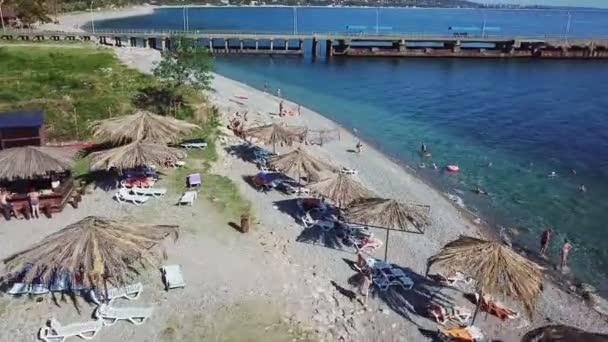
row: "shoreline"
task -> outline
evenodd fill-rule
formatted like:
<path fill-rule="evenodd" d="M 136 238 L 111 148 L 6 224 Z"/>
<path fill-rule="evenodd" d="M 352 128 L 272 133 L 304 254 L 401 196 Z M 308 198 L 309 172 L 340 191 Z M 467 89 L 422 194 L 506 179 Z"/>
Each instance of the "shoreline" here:
<path fill-rule="evenodd" d="M 392 237 L 391 246 L 406 247 L 396 259 L 407 260 L 409 266 L 420 273 L 422 261 L 429 254 L 435 253 L 446 242 L 463 233 L 484 235 L 493 232 L 492 228 L 477 224 L 468 215 L 476 215 L 458 206 L 446 197 L 443 192 L 430 185 L 410 167 L 381 152 L 377 147 L 366 142 L 362 156 L 356 156 L 352 153 L 345 153 L 345 148 L 351 148 L 358 138 L 350 131 L 319 113 L 302 106 L 302 117 L 281 118 L 268 116 L 268 111 L 276 111 L 279 99 L 273 95 L 267 94 L 247 84 L 230 79 L 217 74 L 212 86 L 219 91 L 210 95 L 211 100 L 221 108 L 225 116 L 243 108 L 235 108 L 235 104 L 229 100 L 240 94 L 247 94 L 252 100 L 248 102 L 247 108 L 253 116 L 263 122 L 280 120 L 289 124 L 305 124 L 313 128 L 337 128 L 340 133 L 340 141 L 330 143 L 320 148 L 316 146 L 310 147 L 316 152 L 338 162 L 338 166 L 352 167 L 364 171 L 359 175 L 365 185 L 372 185 L 372 190 L 376 190 L 385 197 L 415 199 L 420 203 L 431 205 L 434 224 L 423 237 L 412 237 L 407 234 L 396 234 L 404 237 Z M 157 58 L 157 51 L 134 48 L 114 48 L 118 55 L 124 54 L 121 59 L 125 61 L 125 56 L 135 57 L 132 63 L 126 63 L 144 72 L 150 72 L 145 58 Z M 562 291 L 544 296 L 546 301 L 556 301 L 555 296 L 559 299 Z M 546 287 L 565 285 L 559 283 L 553 284 L 551 278 L 547 277 Z M 582 305 L 586 306 L 578 297 L 567 295 Z M 80 20 L 86 20 L 87 13 L 80 14 Z M 294 102 L 285 100 L 285 105 L 294 106 Z M 395 252 L 396 247 L 391 247 L 391 261 Z M 558 317 L 563 315 L 555 314 L 555 310 L 550 311 Z M 541 315 L 541 307 L 536 314 Z M 412 243 L 421 245 L 414 247 Z M 569 321 L 563 318 L 564 323 Z M 73 15 L 74 21 L 77 16 Z"/>

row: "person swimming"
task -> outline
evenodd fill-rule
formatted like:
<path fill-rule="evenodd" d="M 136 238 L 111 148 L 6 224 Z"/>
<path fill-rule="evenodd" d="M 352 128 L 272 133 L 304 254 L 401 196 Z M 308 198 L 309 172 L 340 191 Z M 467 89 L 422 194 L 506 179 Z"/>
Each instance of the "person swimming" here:
<path fill-rule="evenodd" d="M 580 193 L 581 192 L 586 192 L 587 190 L 584 184 L 581 184 L 578 189 Z"/>
<path fill-rule="evenodd" d="M 554 171 L 550 171 L 552 172 L 548 174 L 548 177 L 557 177 L 557 173 Z"/>
<path fill-rule="evenodd" d="M 477 194 L 484 195 L 488 195 L 488 192 L 484 190 L 479 187 L 478 187 L 472 191 L 476 193 Z"/>
<path fill-rule="evenodd" d="M 421 149 L 420 147 L 421 154 L 426 154 L 428 151 L 426 144 L 423 141 L 421 144 Z"/>

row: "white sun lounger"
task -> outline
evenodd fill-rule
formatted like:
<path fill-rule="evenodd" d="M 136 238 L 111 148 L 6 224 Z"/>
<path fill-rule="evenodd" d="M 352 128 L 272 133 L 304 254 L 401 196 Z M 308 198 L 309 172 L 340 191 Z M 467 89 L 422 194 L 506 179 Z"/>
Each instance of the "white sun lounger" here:
<path fill-rule="evenodd" d="M 22 283 L 14 283 L 11 288 L 7 291 L 7 294 L 14 295 L 20 295 L 29 294 L 30 290 L 30 284 Z"/>
<path fill-rule="evenodd" d="M 65 326 L 63 326 L 53 318 L 50 321 L 50 327 L 42 327 L 39 332 L 39 338 L 44 341 L 49 342 L 63 342 L 66 338 L 74 336 L 89 340 L 94 338 L 95 336 L 103 326 L 103 321 L 100 319 L 93 321 L 72 324 Z"/>
<path fill-rule="evenodd" d="M 102 304 L 95 310 L 95 317 L 102 320 L 104 326 L 109 326 L 113 325 L 120 320 L 126 320 L 136 325 L 141 325 L 153 314 L 153 308 L 149 307 L 145 308 L 137 307 L 113 307 L 106 304 Z"/>
<path fill-rule="evenodd" d="M 149 187 L 151 188 L 132 187 L 131 190 L 134 194 L 138 195 L 145 196 L 159 197 L 164 195 L 167 193 L 167 189 L 163 188 L 155 188 Z"/>
<path fill-rule="evenodd" d="M 162 267 L 161 270 L 163 276 L 163 280 L 165 284 L 165 289 L 167 290 L 180 287 L 185 287 L 185 282 L 183 278 L 183 274 L 180 265 L 168 265 Z"/>
<path fill-rule="evenodd" d="M 116 299 L 122 298 L 130 300 L 134 300 L 138 299 L 140 295 L 143 290 L 143 283 L 137 283 L 122 287 L 118 287 L 108 288 L 107 293 L 108 291 L 108 297 L 111 302 Z M 105 299 L 105 291 L 101 291 L 103 295 Z"/>
<path fill-rule="evenodd" d="M 340 173 L 350 175 L 357 175 L 358 173 L 359 172 L 355 169 L 352 169 L 344 167 L 340 170 Z"/>
<path fill-rule="evenodd" d="M 209 145 L 205 142 L 201 142 L 197 143 L 183 143 L 179 145 L 187 149 L 195 148 L 204 149 Z"/>
<path fill-rule="evenodd" d="M 24 294 L 41 295 L 46 294 L 50 292 L 48 287 L 42 284 L 36 284 L 18 283 L 14 283 L 12 287 L 7 291 L 8 294 L 13 295 L 26 295 Z"/>
<path fill-rule="evenodd" d="M 306 212 L 303 216 L 302 214 L 301 220 L 304 226 L 304 227 L 309 228 L 317 224 L 318 222 L 318 221 L 312 218 L 308 212 Z"/>
<path fill-rule="evenodd" d="M 177 206 L 183 205 L 187 205 L 192 206 L 194 202 L 198 196 L 196 191 L 186 191 L 181 197 L 178 201 Z"/>
<path fill-rule="evenodd" d="M 122 188 L 115 194 L 115 198 L 119 203 L 130 202 L 138 206 L 144 204 L 147 200 L 148 202 L 149 197 L 129 193 L 129 189 Z"/>

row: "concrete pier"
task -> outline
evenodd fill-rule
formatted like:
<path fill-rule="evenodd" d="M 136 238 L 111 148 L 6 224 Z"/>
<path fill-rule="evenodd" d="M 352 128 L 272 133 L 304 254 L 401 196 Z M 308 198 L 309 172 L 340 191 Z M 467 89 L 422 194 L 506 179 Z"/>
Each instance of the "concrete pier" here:
<path fill-rule="evenodd" d="M 165 49 L 170 48 L 170 38 L 175 35 L 196 39 L 201 45 L 207 47 L 212 54 L 231 54 L 304 55 L 306 46 L 310 46 L 313 58 L 320 54 L 319 42 L 325 42 L 325 54 L 326 58 L 337 57 L 439 57 L 462 58 L 528 58 L 549 59 L 553 58 L 574 59 L 608 59 L 608 37 L 571 37 L 471 36 L 390 34 L 384 35 L 366 34 L 291 34 L 223 33 L 198 31 L 184 32 L 160 31 L 130 31 L 63 32 L 26 30 L 9 30 L 0 33 L 0 40 L 60 41 L 65 40 L 95 41 L 100 44 L 120 46 L 136 46 L 141 39 L 143 47 Z M 230 46 L 230 40 L 238 42 L 236 46 Z"/>

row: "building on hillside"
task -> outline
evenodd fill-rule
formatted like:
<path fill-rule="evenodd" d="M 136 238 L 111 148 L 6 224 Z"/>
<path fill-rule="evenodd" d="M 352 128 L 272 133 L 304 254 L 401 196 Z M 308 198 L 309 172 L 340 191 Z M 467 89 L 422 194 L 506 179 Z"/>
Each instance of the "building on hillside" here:
<path fill-rule="evenodd" d="M 40 146 L 44 144 L 44 128 L 43 130 L 44 114 L 41 112 L 27 112 L 0 112 L 0 150 L 12 147 L 27 146 Z"/>

